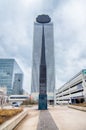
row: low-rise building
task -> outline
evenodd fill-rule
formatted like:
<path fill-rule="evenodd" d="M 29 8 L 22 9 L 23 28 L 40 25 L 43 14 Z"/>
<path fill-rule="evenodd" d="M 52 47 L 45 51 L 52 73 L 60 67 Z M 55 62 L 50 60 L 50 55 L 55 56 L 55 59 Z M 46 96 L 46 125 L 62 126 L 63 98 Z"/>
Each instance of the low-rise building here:
<path fill-rule="evenodd" d="M 61 87 L 59 89 L 55 90 L 55 104 L 66 104 L 71 103 L 71 104 L 75 103 L 79 103 L 86 102 L 86 69 L 84 69 L 82 70 L 72 78 L 66 83 Z"/>

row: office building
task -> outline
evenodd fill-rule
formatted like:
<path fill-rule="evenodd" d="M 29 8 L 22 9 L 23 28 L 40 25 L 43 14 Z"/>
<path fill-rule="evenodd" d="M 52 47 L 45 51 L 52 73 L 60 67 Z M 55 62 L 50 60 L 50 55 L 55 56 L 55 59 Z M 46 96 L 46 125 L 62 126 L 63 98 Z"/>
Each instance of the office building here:
<path fill-rule="evenodd" d="M 23 84 L 23 74 L 21 69 L 17 63 L 14 59 L 0 59 L 0 88 L 6 88 L 7 94 L 7 95 L 16 94 L 22 94 L 23 92 L 23 88 L 22 90 Z"/>
<path fill-rule="evenodd" d="M 13 93 L 16 94 L 21 95 L 19 94 L 23 94 L 23 89 L 21 87 L 23 83 L 23 74 L 21 73 L 16 73 L 14 77 L 13 89 Z"/>
<path fill-rule="evenodd" d="M 40 15 L 36 18 L 36 22 L 34 22 L 34 30 L 33 47 L 33 60 L 32 73 L 32 77 L 31 92 L 33 97 L 37 99 L 38 99 L 39 89 L 40 84 L 39 80 L 40 76 L 40 66 L 42 46 L 42 40 L 43 34 L 44 32 L 45 48 L 45 52 L 46 68 L 46 79 L 47 77 L 46 81 L 48 100 L 53 100 L 53 94 L 55 86 L 55 80 L 54 63 L 54 44 L 53 23 L 51 22 L 51 18 L 47 15 Z"/>

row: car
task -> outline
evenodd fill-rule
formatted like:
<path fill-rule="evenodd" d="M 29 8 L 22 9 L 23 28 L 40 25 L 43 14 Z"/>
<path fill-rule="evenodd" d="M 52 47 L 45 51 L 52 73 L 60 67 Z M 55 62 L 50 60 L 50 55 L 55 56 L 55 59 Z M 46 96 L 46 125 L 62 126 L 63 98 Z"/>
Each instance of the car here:
<path fill-rule="evenodd" d="M 12 105 L 14 107 L 19 107 L 20 106 L 17 102 L 13 102 Z"/>

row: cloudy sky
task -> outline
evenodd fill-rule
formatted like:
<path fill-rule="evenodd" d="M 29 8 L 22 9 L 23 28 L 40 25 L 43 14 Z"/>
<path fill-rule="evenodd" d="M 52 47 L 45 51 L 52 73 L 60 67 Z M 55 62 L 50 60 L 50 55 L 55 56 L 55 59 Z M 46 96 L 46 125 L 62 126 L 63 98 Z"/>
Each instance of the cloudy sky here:
<path fill-rule="evenodd" d="M 21 67 L 24 73 L 24 88 L 29 92 L 30 92 L 31 82 L 32 59 L 33 38 L 33 24 L 37 15 L 42 14 L 49 14 L 52 19 L 53 24 L 54 22 L 54 37 L 55 57 L 55 63 L 56 83 L 56 88 L 60 87 L 62 85 L 70 79 L 70 78 L 81 70 L 86 68 L 86 0 L 48 0 L 50 1 L 44 0 L 0 0 L 0 58 L 15 58 Z"/>

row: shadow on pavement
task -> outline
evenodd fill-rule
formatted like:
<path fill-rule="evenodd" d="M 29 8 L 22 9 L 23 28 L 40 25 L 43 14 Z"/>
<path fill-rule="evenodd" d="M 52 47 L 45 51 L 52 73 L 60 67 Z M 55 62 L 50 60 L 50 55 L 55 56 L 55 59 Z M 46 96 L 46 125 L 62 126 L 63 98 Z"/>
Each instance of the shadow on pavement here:
<path fill-rule="evenodd" d="M 39 116 L 39 120 L 37 128 L 37 130 L 59 130 L 52 117 L 48 110 L 41 110 Z"/>

